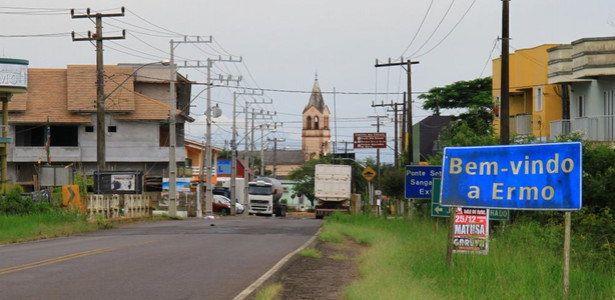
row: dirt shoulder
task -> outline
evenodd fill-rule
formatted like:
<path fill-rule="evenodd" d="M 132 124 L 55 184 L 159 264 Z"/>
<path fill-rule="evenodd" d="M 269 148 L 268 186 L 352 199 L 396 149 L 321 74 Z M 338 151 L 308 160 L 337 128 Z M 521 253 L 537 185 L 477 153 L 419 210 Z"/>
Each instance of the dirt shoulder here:
<path fill-rule="evenodd" d="M 358 270 L 358 258 L 361 252 L 364 247 L 352 241 L 348 240 L 342 243 L 328 243 L 317 240 L 307 248 L 316 248 L 323 256 L 319 258 L 305 257 L 298 254 L 294 257 L 282 268 L 265 283 L 261 288 L 277 282 L 282 284 L 282 290 L 279 295 L 279 299 L 344 299 L 344 288 L 351 283 L 360 278 Z M 250 298 L 254 300 L 256 292 Z"/>

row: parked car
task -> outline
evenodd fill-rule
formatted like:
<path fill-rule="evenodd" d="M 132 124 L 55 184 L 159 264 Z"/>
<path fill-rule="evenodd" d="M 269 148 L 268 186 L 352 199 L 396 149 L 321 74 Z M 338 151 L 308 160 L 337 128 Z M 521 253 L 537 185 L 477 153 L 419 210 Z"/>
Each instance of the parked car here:
<path fill-rule="evenodd" d="M 219 195 L 213 195 L 214 198 L 212 204 L 213 211 L 214 213 L 230 215 L 231 210 L 230 205 L 230 203 L 227 204 L 226 202 L 219 198 L 222 197 L 226 198 L 226 197 Z"/>
<path fill-rule="evenodd" d="M 231 201 L 230 199 L 224 196 L 220 195 L 215 195 L 214 193 L 214 203 L 221 203 L 228 206 L 228 211 L 230 214 Z M 241 214 L 244 212 L 244 208 L 243 205 L 237 202 L 236 203 L 236 212 L 237 214 Z"/>

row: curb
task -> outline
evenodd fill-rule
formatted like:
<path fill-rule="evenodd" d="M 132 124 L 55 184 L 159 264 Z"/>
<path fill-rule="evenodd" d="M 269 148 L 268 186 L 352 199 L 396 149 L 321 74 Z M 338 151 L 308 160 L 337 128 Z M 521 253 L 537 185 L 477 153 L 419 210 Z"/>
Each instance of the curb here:
<path fill-rule="evenodd" d="M 298 248 L 284 257 L 263 275 L 255 281 L 249 286 L 236 296 L 233 300 L 244 300 L 255 291 L 274 274 L 278 271 L 295 255 L 307 247 L 315 241 L 318 235 L 321 231 L 320 227 L 317 232 L 311 238 Z"/>

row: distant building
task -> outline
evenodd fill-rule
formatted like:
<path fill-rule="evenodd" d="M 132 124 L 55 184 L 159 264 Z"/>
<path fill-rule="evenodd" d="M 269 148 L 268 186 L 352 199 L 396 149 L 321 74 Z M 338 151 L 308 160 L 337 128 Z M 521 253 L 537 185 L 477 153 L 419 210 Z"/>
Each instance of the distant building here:
<path fill-rule="evenodd" d="M 557 85 L 551 84 L 548 79 L 548 49 L 558 46 L 558 44 L 545 44 L 533 48 L 519 49 L 509 55 L 510 68 L 509 77 L 509 91 L 505 91 L 509 94 L 510 135 L 527 136 L 531 135 L 545 142 L 551 134 L 551 121 L 562 119 L 562 104 L 561 91 Z M 500 132 L 500 112 L 501 86 L 501 58 L 493 59 L 492 93 L 494 104 L 494 115 L 493 126 L 495 134 L 499 136 Z"/>
<path fill-rule="evenodd" d="M 560 134 L 567 134 L 573 132 L 581 132 L 585 138 L 594 141 L 615 141 L 615 36 L 610 37 L 585 38 L 574 41 L 568 45 L 562 45 L 548 50 L 548 79 L 549 83 L 558 87 L 557 92 L 564 100 L 564 112 L 561 118 L 556 119 L 551 122 L 551 139 Z"/>
<path fill-rule="evenodd" d="M 37 165 L 47 163 L 47 152 L 53 165 L 71 165 L 90 175 L 97 167 L 96 88 L 96 67 L 91 65 L 85 66 L 70 65 L 65 69 L 28 69 L 28 93 L 13 96 L 8 106 L 11 143 L 8 158 L 8 175 L 13 181 L 23 183 L 27 188 L 34 183 L 33 176 L 37 174 Z M 160 175 L 168 168 L 169 154 L 169 67 L 153 63 L 135 72 L 141 65 L 105 66 L 105 92 L 108 96 L 105 102 L 106 161 L 108 170 L 144 170 L 146 174 Z M 184 147 L 184 123 L 194 121 L 189 117 L 191 81 L 176 73 L 177 91 L 176 123 L 177 147 Z M 176 161 L 182 164 L 185 158 L 185 151 L 176 151 Z M 49 151 L 46 151 L 47 137 L 47 127 L 49 127 Z"/>
<path fill-rule="evenodd" d="M 413 131 L 414 149 L 417 149 L 417 141 L 419 151 L 414 151 L 415 157 L 419 156 L 419 159 L 414 161 L 427 161 L 431 156 L 435 156 L 438 151 L 442 150 L 442 147 L 440 143 L 440 135 L 443 129 L 449 125 L 453 119 L 453 116 L 441 116 L 433 115 L 425 118 L 419 122 L 413 125 Z"/>

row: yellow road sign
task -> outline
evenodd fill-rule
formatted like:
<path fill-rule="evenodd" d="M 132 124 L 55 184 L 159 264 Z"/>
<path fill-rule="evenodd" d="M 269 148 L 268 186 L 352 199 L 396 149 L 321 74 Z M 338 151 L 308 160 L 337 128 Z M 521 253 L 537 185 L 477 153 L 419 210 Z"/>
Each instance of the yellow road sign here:
<path fill-rule="evenodd" d="M 369 166 L 367 166 L 363 171 L 361 174 L 367 181 L 371 181 L 376 176 L 376 172 Z"/>

